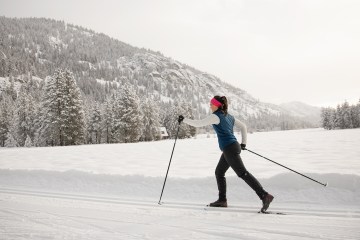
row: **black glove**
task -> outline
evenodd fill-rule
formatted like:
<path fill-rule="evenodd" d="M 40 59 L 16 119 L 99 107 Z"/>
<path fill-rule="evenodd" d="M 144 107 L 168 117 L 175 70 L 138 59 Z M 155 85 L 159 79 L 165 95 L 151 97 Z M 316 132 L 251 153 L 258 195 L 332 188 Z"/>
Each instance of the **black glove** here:
<path fill-rule="evenodd" d="M 185 118 L 181 115 L 179 115 L 178 119 L 179 125 L 184 119 Z"/>
<path fill-rule="evenodd" d="M 242 150 L 246 150 L 246 144 L 241 143 L 240 145 Z"/>

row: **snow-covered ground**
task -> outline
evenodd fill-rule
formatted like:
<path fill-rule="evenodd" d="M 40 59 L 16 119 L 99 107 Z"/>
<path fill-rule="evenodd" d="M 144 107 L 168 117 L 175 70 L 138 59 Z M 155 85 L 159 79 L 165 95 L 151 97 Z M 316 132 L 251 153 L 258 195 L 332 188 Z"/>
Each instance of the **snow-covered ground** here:
<path fill-rule="evenodd" d="M 98 145 L 44 148 L 0 148 L 0 239 L 222 239 L 360 239 L 360 133 L 360 129 L 328 131 L 320 129 L 303 130 L 248 134 L 248 148 L 278 162 L 330 185 L 326 188 L 246 151 L 241 154 L 248 169 L 275 198 L 269 210 L 285 213 L 287 215 L 265 215 L 256 213 L 262 204 L 249 187 L 229 169 L 228 175 L 228 209 L 203 209 L 208 202 L 216 200 L 217 192 L 214 170 L 220 154 L 215 137 L 200 136 L 196 139 L 178 140 L 161 204 L 157 204 L 168 164 L 174 140 L 145 143 Z"/>

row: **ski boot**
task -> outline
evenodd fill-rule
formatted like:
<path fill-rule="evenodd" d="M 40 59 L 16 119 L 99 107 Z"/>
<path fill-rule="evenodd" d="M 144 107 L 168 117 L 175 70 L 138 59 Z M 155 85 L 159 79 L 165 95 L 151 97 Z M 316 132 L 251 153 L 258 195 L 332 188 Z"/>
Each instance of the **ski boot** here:
<path fill-rule="evenodd" d="M 271 202 L 273 201 L 274 197 L 270 194 L 266 194 L 264 198 L 262 199 L 263 205 L 261 209 L 261 210 L 262 213 L 266 212 L 266 211 L 268 208 Z"/>
<path fill-rule="evenodd" d="M 220 200 L 220 199 L 216 201 L 209 204 L 208 206 L 213 207 L 227 207 L 227 200 Z"/>

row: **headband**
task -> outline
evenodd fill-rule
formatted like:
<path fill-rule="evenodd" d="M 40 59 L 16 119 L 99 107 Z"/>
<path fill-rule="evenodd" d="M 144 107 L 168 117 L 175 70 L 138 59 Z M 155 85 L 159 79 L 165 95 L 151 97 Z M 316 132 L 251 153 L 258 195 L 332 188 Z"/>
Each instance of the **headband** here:
<path fill-rule="evenodd" d="M 214 98 L 212 98 L 210 102 L 217 107 L 221 107 L 222 105 L 223 104 Z"/>

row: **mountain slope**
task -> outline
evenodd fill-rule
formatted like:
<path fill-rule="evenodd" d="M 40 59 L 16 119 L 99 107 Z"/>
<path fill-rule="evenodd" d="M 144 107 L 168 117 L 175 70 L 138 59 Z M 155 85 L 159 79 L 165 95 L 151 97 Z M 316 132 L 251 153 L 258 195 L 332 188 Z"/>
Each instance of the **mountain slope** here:
<path fill-rule="evenodd" d="M 292 115 L 306 119 L 307 119 L 315 123 L 319 123 L 320 121 L 321 108 L 312 106 L 309 105 L 301 102 L 299 102 L 293 101 L 295 102 L 291 102 L 280 104 L 280 108 L 281 107 L 287 111 Z"/>
<path fill-rule="evenodd" d="M 260 102 L 245 91 L 223 82 L 218 78 L 208 73 L 202 72 L 194 68 L 167 57 L 158 52 L 137 48 L 99 33 L 77 26 L 54 20 L 33 18 L 23 19 L 16 19 L 0 17 L 1 44 L 0 48 L 1 54 L 0 77 L 15 76 L 14 82 L 24 81 L 23 75 L 32 75 L 44 79 L 48 76 L 53 74 L 56 68 L 68 68 L 73 72 L 82 91 L 96 100 L 103 102 L 110 92 L 126 82 L 133 84 L 138 94 L 164 103 L 182 100 L 192 103 L 196 117 L 204 116 L 209 110 L 208 103 L 210 98 L 215 95 L 226 95 L 230 100 L 232 112 L 237 116 L 245 120 L 250 117 L 257 118 L 263 115 L 280 115 L 284 110 L 278 106 Z M 5 83 L 6 77 L 0 85 L 2 90 L 11 83 Z"/>

